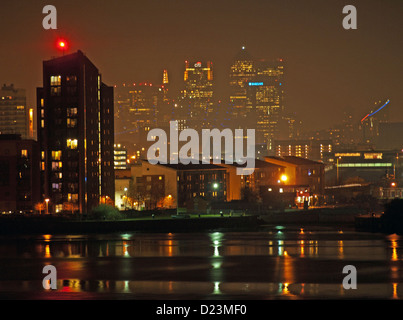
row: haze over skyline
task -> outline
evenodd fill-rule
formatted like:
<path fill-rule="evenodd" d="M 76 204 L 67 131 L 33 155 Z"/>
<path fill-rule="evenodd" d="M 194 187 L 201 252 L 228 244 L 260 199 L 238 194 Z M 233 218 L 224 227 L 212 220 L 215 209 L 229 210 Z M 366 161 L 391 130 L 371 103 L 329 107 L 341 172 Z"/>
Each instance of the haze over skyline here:
<path fill-rule="evenodd" d="M 177 92 L 183 85 L 184 60 L 214 61 L 215 95 L 225 103 L 228 99 L 228 79 L 230 63 L 243 45 L 254 59 L 267 59 L 284 58 L 286 68 L 286 94 L 285 107 L 288 112 L 296 112 L 303 121 L 305 129 L 327 128 L 341 122 L 344 110 L 351 110 L 359 120 L 372 109 L 375 101 L 390 99 L 390 114 L 393 121 L 403 121 L 403 65 L 401 61 L 403 23 L 401 17 L 403 2 L 394 0 L 383 1 L 369 0 L 352 2 L 358 13 L 358 30 L 344 30 L 342 26 L 344 1 L 269 1 L 265 0 L 179 1 L 170 2 L 154 1 L 52 1 L 58 12 L 58 30 L 46 30 L 42 29 L 42 9 L 48 2 L 22 0 L 4 3 L 0 15 L 0 26 L 2 41 L 0 68 L 0 85 L 13 83 L 16 87 L 27 89 L 27 105 L 35 106 L 35 89 L 42 85 L 42 62 L 60 54 L 55 47 L 57 37 L 64 37 L 70 44 L 67 54 L 81 49 L 102 71 L 103 81 L 109 85 L 147 81 L 161 84 L 163 68 L 168 70 L 172 91 Z"/>

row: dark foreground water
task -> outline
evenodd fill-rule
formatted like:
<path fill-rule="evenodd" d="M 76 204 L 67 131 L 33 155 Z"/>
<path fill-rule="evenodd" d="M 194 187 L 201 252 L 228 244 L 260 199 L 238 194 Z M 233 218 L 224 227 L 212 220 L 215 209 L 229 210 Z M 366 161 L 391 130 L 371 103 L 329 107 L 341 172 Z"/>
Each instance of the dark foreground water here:
<path fill-rule="evenodd" d="M 305 228 L 274 226 L 258 232 L 229 232 L 156 234 L 148 233 L 93 235 L 36 235 L 0 237 L 0 299 L 358 299 L 403 299 L 403 238 L 399 236 L 356 232 L 352 230 L 317 227 Z M 55 266 L 57 271 L 57 290 L 45 290 L 42 285 L 43 267 L 49 264 Z M 353 265 L 357 271 L 357 289 L 344 289 L 342 282 L 345 275 L 342 268 L 347 265 Z"/>

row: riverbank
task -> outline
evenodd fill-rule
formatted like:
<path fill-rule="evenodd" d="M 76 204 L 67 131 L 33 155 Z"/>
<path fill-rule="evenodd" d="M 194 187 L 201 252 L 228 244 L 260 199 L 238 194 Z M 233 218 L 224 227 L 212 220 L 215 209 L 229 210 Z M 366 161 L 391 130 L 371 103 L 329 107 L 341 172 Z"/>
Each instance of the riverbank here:
<path fill-rule="evenodd" d="M 368 213 L 365 210 L 353 207 L 325 207 L 323 208 L 317 208 L 306 210 L 298 210 L 279 212 L 270 212 L 260 215 L 261 219 L 267 224 L 276 224 L 321 225 L 343 225 L 354 226 L 356 217 Z"/>
<path fill-rule="evenodd" d="M 186 232 L 218 230 L 223 231 L 254 231 L 269 225 L 295 225 L 302 226 L 306 225 L 329 226 L 346 226 L 355 227 L 356 218 L 366 212 L 357 208 L 345 207 L 331 208 L 327 207 L 304 210 L 298 210 L 275 212 L 269 212 L 239 216 L 221 215 L 173 215 L 169 213 L 140 215 L 126 215 L 126 219 L 114 220 L 86 220 L 81 217 L 57 216 L 14 216 L 8 215 L 0 216 L 0 235 L 13 234 L 76 234 L 130 232 Z"/>
<path fill-rule="evenodd" d="M 70 219 L 51 217 L 41 217 L 37 218 L 29 217 L 0 217 L 0 235 L 13 234 L 76 234 L 99 233 L 132 232 L 187 232 L 198 231 L 221 230 L 253 230 L 258 229 L 262 222 L 258 216 L 221 217 L 200 217 L 171 217 L 149 218 L 132 219 L 112 220 L 108 221 L 104 220 L 88 220 L 84 221 L 75 219 Z"/>

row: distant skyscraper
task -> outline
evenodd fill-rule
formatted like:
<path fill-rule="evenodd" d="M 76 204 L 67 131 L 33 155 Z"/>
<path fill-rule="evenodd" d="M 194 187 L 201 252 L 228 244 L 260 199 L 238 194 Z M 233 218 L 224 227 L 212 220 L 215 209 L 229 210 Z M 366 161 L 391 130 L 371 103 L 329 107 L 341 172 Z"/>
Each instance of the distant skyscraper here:
<path fill-rule="evenodd" d="M 20 134 L 23 139 L 33 139 L 33 110 L 26 107 L 26 93 L 25 89 L 21 89 L 15 88 L 13 84 L 9 86 L 4 85 L 0 90 L 0 134 Z"/>
<path fill-rule="evenodd" d="M 274 61 L 261 60 L 256 62 L 256 75 L 252 81 L 248 82 L 248 88 L 247 92 L 248 100 L 254 110 L 256 119 L 256 139 L 257 143 L 267 143 L 269 152 L 274 149 L 273 140 L 281 136 L 280 129 L 280 122 L 284 115 L 284 66 L 282 58 Z"/>
<path fill-rule="evenodd" d="M 158 90 L 159 88 L 155 87 L 152 83 L 141 83 L 137 84 L 129 89 L 129 93 L 131 101 L 129 111 L 131 122 L 132 127 L 142 131 L 148 132 L 152 128 L 157 127 L 158 109 L 158 99 L 161 94 Z"/>
<path fill-rule="evenodd" d="M 184 82 L 184 88 L 181 93 L 181 98 L 180 103 L 186 110 L 187 106 L 190 111 L 190 119 L 188 119 L 193 129 L 201 128 L 211 124 L 211 116 L 214 110 L 213 93 L 213 64 L 209 61 L 205 64 L 199 61 L 197 62 L 193 62 L 185 61 Z"/>
<path fill-rule="evenodd" d="M 114 135 L 113 88 L 102 83 L 100 73 L 94 65 L 82 52 L 78 52 L 43 62 L 43 88 L 37 88 L 38 122 L 38 140 L 41 153 L 41 167 L 42 197 L 50 199 L 49 203 L 50 209 L 54 212 L 62 212 L 64 204 L 71 211 L 77 211 L 81 213 L 87 213 L 99 204 L 114 200 Z"/>
<path fill-rule="evenodd" d="M 282 59 L 278 59 L 273 61 L 263 60 L 256 60 L 251 57 L 243 46 L 236 56 L 230 68 L 230 106 L 232 115 L 237 127 L 256 129 L 256 144 L 266 144 L 269 152 L 274 153 L 274 149 L 273 140 L 289 136 L 289 127 L 280 123 L 291 119 L 285 119 L 284 106 L 284 63 Z M 285 130 L 288 132 L 281 132 Z"/>
<path fill-rule="evenodd" d="M 168 107 L 170 104 L 171 103 L 169 95 L 169 85 L 168 70 L 165 69 L 162 74 L 162 84 L 159 90 L 160 91 L 161 91 L 163 95 L 163 99 L 164 103 L 163 104 L 165 107 Z M 166 108 L 166 111 L 168 111 L 168 109 Z M 163 111 L 164 114 L 167 113 Z"/>
<path fill-rule="evenodd" d="M 165 69 L 163 72 L 163 79 L 162 84 L 164 85 L 168 85 L 169 83 L 168 75 L 168 71 Z"/>
<path fill-rule="evenodd" d="M 230 105 L 232 109 L 232 114 L 234 118 L 243 121 L 247 117 L 250 106 L 251 107 L 248 103 L 247 91 L 248 87 L 248 83 L 253 80 L 256 74 L 255 66 L 255 62 L 246 50 L 244 46 L 235 57 L 233 62 L 230 68 L 230 73 L 229 77 L 230 81 Z"/>
<path fill-rule="evenodd" d="M 162 126 L 169 116 L 171 111 L 168 107 L 170 102 L 168 96 L 168 89 L 167 85 L 158 85 L 148 82 L 142 82 L 140 83 L 127 84 L 115 87 L 115 106 L 116 110 L 115 119 L 115 125 L 117 129 L 115 133 L 116 142 L 125 145 L 129 153 L 137 152 L 136 148 L 147 148 L 149 144 L 147 138 L 148 133 L 151 129 Z"/>

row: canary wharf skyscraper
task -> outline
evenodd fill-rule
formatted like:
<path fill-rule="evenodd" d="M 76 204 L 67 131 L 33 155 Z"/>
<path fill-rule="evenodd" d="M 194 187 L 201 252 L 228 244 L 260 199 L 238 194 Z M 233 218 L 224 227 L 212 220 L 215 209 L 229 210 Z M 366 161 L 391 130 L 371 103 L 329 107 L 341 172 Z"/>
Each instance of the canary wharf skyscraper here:
<path fill-rule="evenodd" d="M 285 116 L 284 111 L 284 63 L 283 59 L 272 60 L 274 61 L 261 60 L 256 62 L 256 75 L 252 81 L 248 83 L 248 98 L 256 114 L 256 139 L 258 143 L 267 143 L 268 150 L 274 150 L 273 140 L 280 138 L 280 120 Z"/>
<path fill-rule="evenodd" d="M 235 58 L 230 68 L 230 102 L 232 114 L 234 119 L 237 123 L 238 127 L 256 129 L 256 144 L 266 144 L 268 152 L 274 151 L 273 141 L 281 136 L 280 130 L 280 121 L 285 116 L 284 103 L 284 63 L 283 59 L 269 60 L 259 60 L 253 59 L 243 46 Z"/>
<path fill-rule="evenodd" d="M 37 89 L 38 131 L 38 140 L 41 152 L 41 173 L 42 195 L 44 199 L 48 199 L 49 211 L 56 213 L 63 211 L 86 213 L 101 203 L 113 203 L 114 197 L 114 132 L 113 87 L 106 86 L 101 80 L 101 75 L 96 67 L 81 51 L 43 62 L 43 87 Z"/>
<path fill-rule="evenodd" d="M 256 74 L 255 65 L 254 61 L 247 51 L 245 47 L 242 47 L 241 49 L 235 57 L 233 62 L 230 68 L 230 76 L 229 74 L 230 82 L 230 105 L 232 109 L 232 114 L 235 119 L 242 123 L 246 119 L 251 107 L 252 107 L 250 103 L 248 103 L 247 91 L 248 87 L 248 83 L 253 80 Z"/>
<path fill-rule="evenodd" d="M 192 122 L 192 127 L 196 129 L 208 126 L 211 124 L 211 116 L 214 110 L 213 91 L 213 64 L 209 61 L 205 63 L 198 61 L 195 62 L 185 61 L 184 82 L 184 88 L 181 92 L 180 102 L 182 106 L 190 111 L 190 117 L 189 121 Z"/>

